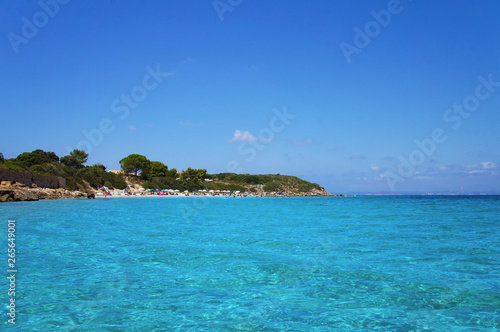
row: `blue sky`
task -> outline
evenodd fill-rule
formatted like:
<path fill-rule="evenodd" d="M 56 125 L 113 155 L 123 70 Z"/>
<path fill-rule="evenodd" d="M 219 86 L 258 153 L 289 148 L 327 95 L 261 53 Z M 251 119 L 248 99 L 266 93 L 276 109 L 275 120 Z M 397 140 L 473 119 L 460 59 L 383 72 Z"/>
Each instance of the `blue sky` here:
<path fill-rule="evenodd" d="M 7 159 L 38 148 L 63 156 L 71 149 L 79 147 L 91 152 L 88 164 L 101 163 L 112 169 L 118 169 L 120 159 L 132 153 L 139 153 L 181 170 L 188 167 L 205 168 L 211 173 L 226 172 L 289 174 L 319 183 L 332 193 L 458 193 L 500 193 L 500 51 L 500 4 L 496 1 L 297 1 L 232 0 L 208 1 L 111 1 L 43 0 L 39 2 L 6 0 L 1 2 L 0 79 L 2 137 L 0 150 Z"/>

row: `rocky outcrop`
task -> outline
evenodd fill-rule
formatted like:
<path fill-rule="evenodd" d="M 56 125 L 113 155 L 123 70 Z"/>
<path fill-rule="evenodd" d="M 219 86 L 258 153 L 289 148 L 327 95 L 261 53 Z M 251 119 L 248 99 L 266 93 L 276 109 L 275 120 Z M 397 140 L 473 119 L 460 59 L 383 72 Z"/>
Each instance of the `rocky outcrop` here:
<path fill-rule="evenodd" d="M 17 183 L 12 181 L 2 181 L 0 188 L 0 202 L 27 201 L 36 201 L 46 199 L 75 198 L 94 198 L 94 196 L 80 191 L 70 191 L 63 188 L 54 189 L 48 188 L 39 188 L 37 185 L 33 184 L 29 187 L 24 184 Z"/>
<path fill-rule="evenodd" d="M 96 193 L 95 191 L 90 185 L 87 181 L 83 180 L 82 181 L 85 186 L 85 190 L 84 190 L 87 195 L 88 198 L 91 199 L 95 198 Z"/>
<path fill-rule="evenodd" d="M 0 188 L 0 202 L 22 201 L 37 201 L 39 200 L 39 196 L 33 192 L 32 192 L 28 190 L 10 189 L 6 189 Z"/>
<path fill-rule="evenodd" d="M 321 187 L 321 190 L 316 189 L 312 189 L 310 192 L 306 193 L 305 197 L 306 196 L 333 196 L 333 195 L 327 192 L 324 187 Z"/>

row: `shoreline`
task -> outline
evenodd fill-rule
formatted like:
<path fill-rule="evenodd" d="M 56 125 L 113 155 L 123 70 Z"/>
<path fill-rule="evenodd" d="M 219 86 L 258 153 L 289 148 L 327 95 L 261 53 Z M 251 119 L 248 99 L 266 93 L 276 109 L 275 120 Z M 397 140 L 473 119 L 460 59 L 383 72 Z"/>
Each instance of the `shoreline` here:
<path fill-rule="evenodd" d="M 150 192 L 131 193 L 124 191 L 116 191 L 105 193 L 101 191 L 97 191 L 95 195 L 95 199 L 110 198 L 141 197 L 224 197 L 228 198 L 237 197 L 284 197 L 325 197 L 348 196 L 346 195 L 334 195 L 327 193 L 326 194 L 310 193 L 310 192 L 301 194 L 267 193 L 263 194 L 251 193 L 222 193 L 194 192 L 182 193 L 184 192 L 176 193 Z"/>
<path fill-rule="evenodd" d="M 315 197 L 338 196 L 348 196 L 346 195 L 333 195 L 329 193 L 321 186 L 321 190 L 315 189 L 305 192 L 298 192 L 281 191 L 277 192 L 251 191 L 248 187 L 246 192 L 239 191 L 219 190 L 204 190 L 185 191 L 166 189 L 145 189 L 139 185 L 135 184 L 135 185 L 127 181 L 129 188 L 123 190 L 117 189 L 108 189 L 105 187 L 94 190 L 95 198 L 112 197 Z"/>
<path fill-rule="evenodd" d="M 112 195 L 108 196 L 100 195 L 96 195 L 95 199 L 133 198 L 191 198 L 195 197 L 204 198 L 288 198 L 311 197 L 349 197 L 355 195 L 314 195 L 316 196 L 308 195 L 239 195 L 198 195 L 192 194 L 188 195 L 182 194 L 177 195 Z"/>
<path fill-rule="evenodd" d="M 70 198 L 76 198 L 80 199 L 82 198 L 91 199 L 95 197 L 95 192 L 73 191 L 62 188 L 53 189 L 49 188 L 42 188 L 35 185 L 28 186 L 21 183 L 12 183 L 8 181 L 3 181 L 0 186 L 0 202 L 29 201 L 48 200 Z"/>
<path fill-rule="evenodd" d="M 259 194 L 255 193 L 227 192 L 183 192 L 149 191 L 141 189 L 133 193 L 129 191 L 116 189 L 110 190 L 104 190 L 88 188 L 84 191 L 77 190 L 73 191 L 61 188 L 55 189 L 37 187 L 36 185 L 29 186 L 19 183 L 8 183 L 2 182 L 0 189 L 0 202 L 31 201 L 73 198 L 99 199 L 114 198 L 147 197 L 154 197 L 158 198 L 163 197 L 177 198 L 184 197 L 218 197 L 222 198 L 271 197 L 282 197 L 286 198 L 299 197 L 341 197 L 350 195 L 333 195 L 323 191 L 299 193 L 293 193 L 289 194 L 272 192 Z"/>
<path fill-rule="evenodd" d="M 287 191 L 271 192 L 267 192 L 261 191 L 257 192 L 248 190 L 244 192 L 239 191 L 219 190 L 196 190 L 192 192 L 168 189 L 144 189 L 140 185 L 128 183 L 131 188 L 123 189 L 109 189 L 105 187 L 98 189 L 91 188 L 85 181 L 85 187 L 80 186 L 79 190 L 68 190 L 64 188 L 51 189 L 53 188 L 40 187 L 33 183 L 30 185 L 14 181 L 0 181 L 0 202 L 29 201 L 47 200 L 69 198 L 85 198 L 89 199 L 100 198 L 147 197 L 231 197 L 316 197 L 341 197 L 350 195 L 333 195 L 327 192 L 323 187 L 305 192 L 291 192 Z"/>

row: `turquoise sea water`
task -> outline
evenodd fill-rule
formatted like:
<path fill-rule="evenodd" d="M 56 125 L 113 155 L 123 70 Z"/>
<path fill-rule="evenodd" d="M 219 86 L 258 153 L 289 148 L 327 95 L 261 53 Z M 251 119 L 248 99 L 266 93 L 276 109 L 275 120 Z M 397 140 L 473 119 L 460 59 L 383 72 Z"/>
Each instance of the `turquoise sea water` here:
<path fill-rule="evenodd" d="M 7 277 L 7 219 L 16 219 L 17 278 L 16 283 L 16 326 L 7 323 L 8 281 L 0 283 L 3 316 L 0 327 L 18 331 L 407 331 L 500 331 L 500 196 L 463 197 L 409 196 L 373 196 L 368 197 L 282 198 L 123 198 L 4 203 L 0 205 L 0 215 L 2 219 L 4 273 Z"/>

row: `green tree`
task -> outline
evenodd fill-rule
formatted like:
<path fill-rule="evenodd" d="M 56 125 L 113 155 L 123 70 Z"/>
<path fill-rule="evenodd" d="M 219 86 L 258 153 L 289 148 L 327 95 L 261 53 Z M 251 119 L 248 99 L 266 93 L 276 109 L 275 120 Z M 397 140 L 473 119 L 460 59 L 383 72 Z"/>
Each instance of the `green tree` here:
<path fill-rule="evenodd" d="M 33 165 L 40 165 L 55 162 L 59 162 L 59 157 L 53 152 L 46 152 L 40 149 L 38 149 L 31 152 L 25 152 L 17 156 L 16 159 L 18 161 L 22 164 L 27 167 L 31 167 Z"/>
<path fill-rule="evenodd" d="M 146 169 L 146 171 L 149 167 L 150 162 L 145 156 L 137 154 L 132 154 L 120 160 L 120 163 L 122 170 L 128 173 L 133 172 L 137 176 L 138 172 Z"/>
<path fill-rule="evenodd" d="M 205 178 L 207 174 L 207 170 L 205 169 L 195 169 L 189 168 L 181 173 L 181 180 L 184 182 L 190 181 L 191 182 L 196 182 Z"/>
<path fill-rule="evenodd" d="M 103 172 L 107 171 L 106 170 L 106 166 L 105 166 L 101 164 L 95 164 L 91 166 L 91 167 L 99 170 Z"/>
<path fill-rule="evenodd" d="M 83 150 L 74 149 L 73 151 L 69 153 L 70 154 L 61 158 L 60 162 L 68 166 L 79 168 L 83 167 L 83 164 L 87 162 L 88 158 L 89 155 Z"/>
<path fill-rule="evenodd" d="M 207 170 L 205 169 L 197 169 L 197 174 L 198 172 L 197 176 L 198 180 L 202 181 L 206 178 L 207 174 Z"/>
<path fill-rule="evenodd" d="M 157 178 L 168 178 L 175 179 L 177 176 L 177 170 L 174 168 L 170 170 L 169 171 L 168 166 L 158 161 L 151 161 L 148 167 L 142 170 L 141 175 L 141 177 L 145 180 L 149 180 Z"/>
<path fill-rule="evenodd" d="M 150 164 L 148 171 L 148 175 L 150 178 L 161 177 L 166 177 L 168 172 L 168 167 L 161 162 L 157 161 L 152 161 Z"/>
<path fill-rule="evenodd" d="M 5 159 L 3 155 L 4 154 L 0 152 L 0 162 L 3 162 Z"/>
<path fill-rule="evenodd" d="M 121 175 L 115 174 L 110 172 L 106 172 L 106 167 L 101 164 L 96 164 L 92 166 L 84 166 L 83 168 L 79 169 L 76 175 L 76 178 L 87 181 L 93 188 L 99 188 L 105 186 L 111 188 L 124 189 L 127 185 L 123 179 Z"/>
<path fill-rule="evenodd" d="M 169 178 L 176 179 L 178 174 L 177 170 L 175 168 L 171 168 L 173 169 L 168 170 L 166 174 L 166 177 Z"/>

